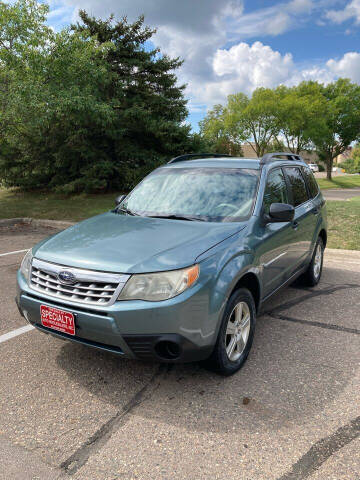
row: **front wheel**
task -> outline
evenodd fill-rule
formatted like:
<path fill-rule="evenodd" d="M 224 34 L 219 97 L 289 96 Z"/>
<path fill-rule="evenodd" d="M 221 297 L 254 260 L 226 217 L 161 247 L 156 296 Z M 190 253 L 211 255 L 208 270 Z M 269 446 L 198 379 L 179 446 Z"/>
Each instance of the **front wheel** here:
<path fill-rule="evenodd" d="M 249 290 L 241 288 L 232 294 L 227 304 L 223 317 L 214 351 L 210 357 L 206 362 L 207 367 L 225 376 L 231 375 L 238 371 L 244 364 L 250 351 L 254 334 L 256 318 L 256 312 L 254 300 Z"/>

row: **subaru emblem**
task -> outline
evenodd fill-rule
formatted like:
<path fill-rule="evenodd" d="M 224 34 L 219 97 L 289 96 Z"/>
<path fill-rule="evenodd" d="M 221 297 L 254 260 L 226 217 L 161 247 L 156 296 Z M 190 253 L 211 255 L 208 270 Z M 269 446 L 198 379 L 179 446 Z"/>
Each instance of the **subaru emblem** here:
<path fill-rule="evenodd" d="M 58 277 L 59 281 L 64 284 L 73 284 L 76 282 L 76 278 L 74 274 L 72 272 L 68 271 L 61 271 L 60 273 L 59 271 Z"/>

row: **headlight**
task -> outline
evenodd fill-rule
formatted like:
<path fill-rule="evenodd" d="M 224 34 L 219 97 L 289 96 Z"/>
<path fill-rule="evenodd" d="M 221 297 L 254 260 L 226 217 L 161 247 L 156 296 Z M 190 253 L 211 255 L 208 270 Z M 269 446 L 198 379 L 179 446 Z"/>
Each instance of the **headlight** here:
<path fill-rule="evenodd" d="M 117 300 L 134 300 L 159 301 L 169 299 L 178 295 L 195 283 L 199 275 L 199 266 L 195 265 L 185 269 L 172 271 L 146 274 L 137 274 L 130 277 L 120 294 Z"/>
<path fill-rule="evenodd" d="M 28 283 L 29 280 L 31 264 L 33 256 L 32 254 L 32 250 L 30 249 L 26 254 L 23 259 L 21 264 L 20 271 Z"/>

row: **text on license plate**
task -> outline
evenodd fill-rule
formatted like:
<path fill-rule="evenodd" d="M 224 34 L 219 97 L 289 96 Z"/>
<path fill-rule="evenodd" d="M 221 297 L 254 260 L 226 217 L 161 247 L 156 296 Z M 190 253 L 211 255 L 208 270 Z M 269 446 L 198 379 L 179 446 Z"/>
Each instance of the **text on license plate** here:
<path fill-rule="evenodd" d="M 41 318 L 41 322 L 43 326 L 49 328 L 65 333 L 72 335 L 75 335 L 75 329 L 74 316 L 71 312 L 67 312 L 56 308 L 44 305 L 41 305 L 40 308 Z"/>

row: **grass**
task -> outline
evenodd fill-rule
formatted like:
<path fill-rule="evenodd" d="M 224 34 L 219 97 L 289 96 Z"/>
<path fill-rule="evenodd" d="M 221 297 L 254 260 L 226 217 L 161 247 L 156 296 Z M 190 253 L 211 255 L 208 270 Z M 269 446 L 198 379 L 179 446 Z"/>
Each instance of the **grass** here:
<path fill-rule="evenodd" d="M 82 195 L 67 197 L 58 194 L 48 193 L 38 193 L 20 192 L 14 189 L 10 190 L 0 189 L 0 218 L 6 218 L 27 217 L 59 220 L 78 221 L 103 212 L 113 207 L 116 194 Z M 327 201 L 329 231 L 328 236 L 328 248 L 335 248 L 360 250 L 360 196 L 348 201 Z"/>
<path fill-rule="evenodd" d="M 74 196 L 67 196 L 51 193 L 27 192 L 23 192 L 13 189 L 8 190 L 4 189 L 0 189 L 0 218 L 6 218 L 29 217 L 40 219 L 79 221 L 110 209 L 115 205 L 116 193 L 93 195 L 87 195 L 83 194 Z"/>
<path fill-rule="evenodd" d="M 356 197 L 348 201 L 327 201 L 328 221 L 328 247 L 341 249 L 360 250 L 360 197 Z"/>
<path fill-rule="evenodd" d="M 349 176 L 344 176 L 334 177 L 331 181 L 324 178 L 317 178 L 317 181 L 321 189 L 345 188 L 349 188 L 360 187 L 360 175 L 353 175 Z"/>

